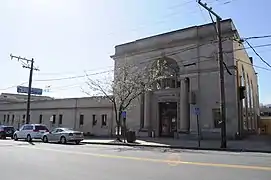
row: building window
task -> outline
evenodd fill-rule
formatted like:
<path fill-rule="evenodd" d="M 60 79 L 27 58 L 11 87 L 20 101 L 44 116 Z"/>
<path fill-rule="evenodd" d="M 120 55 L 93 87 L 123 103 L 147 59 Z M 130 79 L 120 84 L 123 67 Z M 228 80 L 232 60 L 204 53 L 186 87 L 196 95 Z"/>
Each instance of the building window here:
<path fill-rule="evenodd" d="M 53 118 L 52 124 L 55 124 L 56 120 L 56 115 L 54 113 Z"/>
<path fill-rule="evenodd" d="M 24 113 L 22 122 L 24 125 L 25 121 L 26 115 Z"/>
<path fill-rule="evenodd" d="M 92 116 L 92 126 L 95 126 L 97 123 L 96 115 L 94 113 Z"/>
<path fill-rule="evenodd" d="M 8 113 L 7 118 L 7 124 L 9 124 L 9 120 L 10 116 Z"/>
<path fill-rule="evenodd" d="M 84 123 L 84 115 L 81 114 L 80 117 L 80 121 L 79 119 L 80 123 L 79 121 L 80 125 L 83 125 Z"/>
<path fill-rule="evenodd" d="M 11 124 L 13 125 L 14 123 L 15 117 L 14 113 L 12 116 L 12 120 Z"/>
<path fill-rule="evenodd" d="M 6 115 L 4 115 L 4 118 L 3 123 L 5 123 L 6 119 Z"/>
<path fill-rule="evenodd" d="M 271 112 L 261 112 L 260 115 L 263 116 L 271 116 Z"/>
<path fill-rule="evenodd" d="M 102 114 L 101 118 L 102 116 L 102 127 L 105 126 L 107 126 L 107 115 L 106 114 Z"/>
<path fill-rule="evenodd" d="M 40 114 L 39 118 L 39 122 L 41 125 L 43 117 L 42 114 Z"/>
<path fill-rule="evenodd" d="M 60 113 L 59 118 L 58 124 L 61 125 L 62 125 L 62 123 L 63 115 L 61 114 Z"/>
<path fill-rule="evenodd" d="M 219 128 L 220 126 L 219 125 L 221 120 L 219 119 L 221 119 L 220 114 L 220 109 L 213 109 L 212 112 L 213 116 L 214 128 Z"/>

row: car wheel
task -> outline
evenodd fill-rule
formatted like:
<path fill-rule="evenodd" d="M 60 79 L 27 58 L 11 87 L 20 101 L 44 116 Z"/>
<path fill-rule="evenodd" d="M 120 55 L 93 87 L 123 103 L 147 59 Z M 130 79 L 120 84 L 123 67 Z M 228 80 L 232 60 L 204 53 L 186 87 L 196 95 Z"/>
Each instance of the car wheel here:
<path fill-rule="evenodd" d="M 80 144 L 80 141 L 75 141 L 76 145 Z"/>
<path fill-rule="evenodd" d="M 63 135 L 60 139 L 61 144 L 66 144 L 66 139 Z"/>
<path fill-rule="evenodd" d="M 27 137 L 27 141 L 30 142 L 32 141 L 32 139 L 30 135 L 28 133 Z"/>
<path fill-rule="evenodd" d="M 46 136 L 44 136 L 42 140 L 43 140 L 44 143 L 48 143 L 48 137 Z"/>
<path fill-rule="evenodd" d="M 13 137 L 16 142 L 18 139 L 16 134 L 15 133 Z"/>

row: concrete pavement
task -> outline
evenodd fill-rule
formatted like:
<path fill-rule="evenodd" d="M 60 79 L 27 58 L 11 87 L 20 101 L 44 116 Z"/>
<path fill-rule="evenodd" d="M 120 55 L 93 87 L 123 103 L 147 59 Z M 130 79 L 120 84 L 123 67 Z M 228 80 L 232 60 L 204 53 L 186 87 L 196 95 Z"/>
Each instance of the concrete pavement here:
<path fill-rule="evenodd" d="M 180 150 L 180 151 L 167 150 L 159 148 L 145 148 L 133 147 L 97 145 L 72 145 L 46 144 L 35 142 L 31 144 L 19 141 L 4 140 L 0 142 L 0 155 L 1 167 L 0 174 L 2 179 L 40 180 L 57 179 L 73 180 L 96 179 L 102 180 L 107 179 L 116 179 L 120 180 L 135 179 L 147 179 L 164 180 L 165 178 L 176 179 L 183 179 L 196 180 L 200 179 L 217 180 L 217 179 L 224 180 L 232 179 L 245 180 L 252 180 L 256 179 L 269 180 L 271 176 L 271 155 L 258 153 L 233 153 L 227 152 Z"/>
<path fill-rule="evenodd" d="M 213 150 L 220 150 L 238 152 L 260 152 L 271 153 L 271 136 L 252 136 L 248 138 L 243 140 L 227 140 L 227 149 L 220 149 L 220 140 L 201 140 L 201 145 L 202 146 L 198 147 L 198 141 L 196 140 L 181 139 L 163 138 L 138 138 L 135 143 L 123 143 L 117 142 L 112 138 L 97 138 L 93 137 L 91 138 L 87 138 L 82 142 L 89 144 L 113 145 L 137 146 L 152 147 L 174 148 L 177 149 L 190 149 Z"/>

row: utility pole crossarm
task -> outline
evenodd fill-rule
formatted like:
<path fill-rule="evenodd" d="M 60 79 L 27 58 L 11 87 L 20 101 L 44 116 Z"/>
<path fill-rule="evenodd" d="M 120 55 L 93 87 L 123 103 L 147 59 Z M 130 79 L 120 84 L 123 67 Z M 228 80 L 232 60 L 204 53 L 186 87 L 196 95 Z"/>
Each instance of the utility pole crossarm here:
<path fill-rule="evenodd" d="M 18 61 L 21 60 L 29 62 L 31 62 L 33 59 L 30 60 L 30 59 L 23 58 L 19 56 L 15 56 L 11 54 L 10 53 L 11 60 L 14 58 L 16 58 Z"/>
<path fill-rule="evenodd" d="M 209 7 L 211 8 L 207 7 L 207 3 L 204 3 L 204 4 L 200 1 L 202 0 L 198 0 L 198 3 L 204 8 L 208 11 L 215 16 L 217 17 L 215 18 L 219 18 L 217 19 L 222 20 L 222 18 L 217 14 L 213 11 L 211 7 Z"/>

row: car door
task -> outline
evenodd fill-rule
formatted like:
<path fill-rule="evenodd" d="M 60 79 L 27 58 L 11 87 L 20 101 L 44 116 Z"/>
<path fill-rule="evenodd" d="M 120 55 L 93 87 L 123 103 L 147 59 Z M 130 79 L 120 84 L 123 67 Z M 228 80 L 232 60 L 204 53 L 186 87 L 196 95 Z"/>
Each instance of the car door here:
<path fill-rule="evenodd" d="M 56 138 L 55 138 L 58 128 L 56 128 L 52 130 L 48 135 L 48 140 L 51 141 L 56 141 Z"/>
<path fill-rule="evenodd" d="M 27 138 L 27 136 L 29 133 L 32 138 L 36 136 L 33 135 L 33 131 L 34 127 L 33 125 L 26 125 L 26 128 L 23 132 L 23 138 Z"/>
<path fill-rule="evenodd" d="M 63 129 L 57 129 L 57 130 L 54 136 L 56 142 L 57 140 L 57 142 L 60 141 L 60 138 L 63 132 Z"/>
<path fill-rule="evenodd" d="M 22 138 L 24 138 L 24 135 L 23 135 L 26 130 L 27 126 L 28 125 L 23 125 L 16 134 L 17 134 L 17 137 L 21 139 Z"/>

